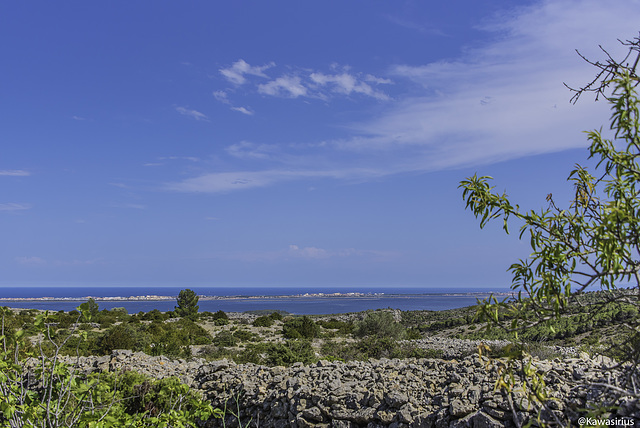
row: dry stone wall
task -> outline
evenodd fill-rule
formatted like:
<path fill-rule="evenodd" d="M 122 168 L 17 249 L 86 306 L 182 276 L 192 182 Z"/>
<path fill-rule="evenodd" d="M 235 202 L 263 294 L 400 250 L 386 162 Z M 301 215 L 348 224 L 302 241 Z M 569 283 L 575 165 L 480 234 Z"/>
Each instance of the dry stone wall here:
<path fill-rule="evenodd" d="M 226 360 L 209 362 L 201 359 L 174 360 L 121 350 L 104 357 L 84 357 L 74 361 L 82 371 L 104 371 L 133 370 L 157 378 L 175 376 L 199 391 L 218 408 L 228 408 L 226 421 L 210 420 L 206 427 L 238 426 L 238 417 L 243 426 L 278 427 L 477 427 L 507 427 L 526 422 L 535 416 L 532 408 L 523 396 L 516 394 L 511 399 L 494 388 L 497 377 L 497 367 L 487 359 L 473 355 L 455 360 L 421 359 L 334 362 L 322 361 L 312 365 L 295 364 L 290 367 L 268 367 L 251 364 L 237 365 Z M 604 397 L 602 388 L 580 386 L 589 383 L 624 383 L 619 371 L 608 369 L 612 362 L 602 357 L 591 359 L 584 353 L 581 357 L 534 361 L 534 366 L 544 377 L 553 400 L 546 416 L 569 416 L 576 421 L 579 410 Z M 618 401 L 618 416 L 640 417 L 638 402 L 629 398 Z"/>

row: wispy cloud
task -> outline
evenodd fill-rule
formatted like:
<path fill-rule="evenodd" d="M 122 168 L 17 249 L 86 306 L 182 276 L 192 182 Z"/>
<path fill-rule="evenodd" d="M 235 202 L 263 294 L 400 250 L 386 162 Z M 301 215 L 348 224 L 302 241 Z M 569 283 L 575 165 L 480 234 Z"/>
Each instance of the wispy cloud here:
<path fill-rule="evenodd" d="M 72 119 L 78 121 L 82 121 L 87 120 L 83 117 L 82 117 L 74 115 L 73 117 L 72 115 Z"/>
<path fill-rule="evenodd" d="M 253 114 L 254 116 L 254 112 L 244 107 L 231 107 L 231 110 L 237 111 L 246 115 L 252 116 Z"/>
<path fill-rule="evenodd" d="M 228 97 L 228 93 L 221 90 L 217 90 L 212 93 L 215 99 L 220 102 L 224 104 L 229 105 L 231 110 L 239 112 L 250 116 L 255 115 L 253 111 L 245 107 L 239 106 L 241 107 L 234 106 Z"/>
<path fill-rule="evenodd" d="M 19 211 L 31 209 L 33 207 L 29 204 L 19 203 L 0 203 L 0 211 Z"/>
<path fill-rule="evenodd" d="M 259 145 L 246 141 L 242 141 L 231 145 L 226 148 L 227 153 L 237 158 L 254 159 L 269 159 L 272 155 L 278 149 L 277 146 L 263 144 Z"/>
<path fill-rule="evenodd" d="M 264 84 L 258 85 L 258 93 L 274 96 L 280 96 L 294 98 L 307 95 L 307 88 L 303 85 L 299 76 L 283 76 Z"/>
<path fill-rule="evenodd" d="M 269 96 L 291 98 L 305 97 L 326 100 L 338 95 L 348 96 L 354 94 L 370 97 L 380 100 L 389 100 L 389 96 L 374 86 L 393 83 L 390 79 L 378 77 L 368 74 L 353 73 L 348 66 L 331 65 L 332 74 L 321 71 L 310 71 L 306 69 L 291 67 L 286 68 L 295 70 L 276 77 L 269 76 L 265 70 L 275 67 L 274 63 L 259 67 L 252 66 L 243 60 L 239 60 L 231 67 L 219 70 L 227 80 L 237 85 L 252 83 L 260 94 Z M 229 98 L 229 90 L 217 90 L 212 93 L 216 100 L 224 104 L 233 105 Z M 251 111 L 243 107 L 232 107 L 232 109 L 247 114 Z M 260 78 L 251 80 L 247 76 L 252 76 Z"/>
<path fill-rule="evenodd" d="M 606 103 L 583 99 L 576 105 L 569 104 L 570 94 L 562 84 L 580 85 L 591 81 L 596 71 L 576 55 L 575 48 L 595 59 L 602 59 L 599 43 L 617 57 L 626 50 L 616 40 L 637 37 L 637 24 L 640 19 L 640 2 L 606 3 L 596 0 L 545 0 L 526 7 L 514 8 L 482 24 L 481 30 L 489 33 L 488 42 L 464 49 L 458 58 L 416 65 L 398 64 L 390 68 L 385 78 L 355 73 L 347 67 L 333 66 L 330 72 L 297 70 L 256 85 L 257 90 L 264 95 L 297 98 L 301 97 L 327 99 L 333 96 L 350 96 L 359 95 L 383 99 L 385 95 L 375 85 L 393 83 L 387 77 L 393 77 L 394 95 L 369 119 L 343 126 L 344 137 L 302 144 L 283 144 L 261 151 L 259 143 L 230 145 L 226 151 L 238 159 L 265 161 L 264 170 L 255 170 L 234 163 L 227 172 L 206 173 L 167 185 L 165 189 L 187 192 L 225 192 L 263 187 L 294 180 L 338 179 L 343 180 L 368 180 L 395 173 L 424 172 L 484 164 L 586 146 L 583 131 L 599 127 L 607 122 L 610 107 Z M 363 167 L 353 169 L 354 163 Z"/>
<path fill-rule="evenodd" d="M 164 190 L 199 193 L 224 193 L 233 191 L 264 187 L 285 181 L 316 179 L 361 179 L 365 177 L 369 178 L 380 175 L 379 171 L 355 168 L 336 170 L 293 170 L 277 169 L 261 171 L 219 172 L 205 174 L 177 182 L 164 184 Z"/>
<path fill-rule="evenodd" d="M 0 176 L 27 176 L 31 175 L 29 171 L 23 170 L 0 170 Z"/>
<path fill-rule="evenodd" d="M 139 210 L 143 210 L 147 208 L 147 206 L 143 204 L 127 203 L 123 204 L 117 205 L 114 207 L 129 208 Z"/>
<path fill-rule="evenodd" d="M 183 115 L 187 116 L 199 121 L 209 121 L 208 117 L 204 114 L 196 110 L 185 108 L 186 107 L 177 106 L 176 111 Z"/>
<path fill-rule="evenodd" d="M 224 104 L 230 104 L 230 102 L 228 98 L 228 94 L 224 91 L 221 90 L 213 91 L 213 93 L 212 94 L 216 100 Z"/>
<path fill-rule="evenodd" d="M 318 72 L 310 74 L 310 79 L 315 83 L 321 86 L 326 86 L 330 87 L 332 92 L 348 95 L 355 93 L 365 95 L 382 100 L 389 100 L 388 96 L 382 92 L 374 89 L 369 84 L 359 80 L 353 75 L 345 72 L 338 74 L 326 74 Z M 377 84 L 390 83 L 388 79 L 375 78 L 374 76 L 366 76 L 370 81 Z"/>
<path fill-rule="evenodd" d="M 192 162 L 199 162 L 200 158 L 193 156 L 164 156 L 157 159 L 162 160 L 184 160 Z"/>
<path fill-rule="evenodd" d="M 143 204 L 135 203 L 112 203 L 108 205 L 113 208 L 122 208 L 139 210 L 143 210 L 147 209 L 147 206 Z"/>
<path fill-rule="evenodd" d="M 21 256 L 14 259 L 17 263 L 27 266 L 51 266 L 55 267 L 66 266 L 78 266 L 93 265 L 102 261 L 102 259 L 100 258 L 88 260 L 72 259 L 74 260 L 50 260 L 44 259 L 40 257 L 34 256 Z"/>
<path fill-rule="evenodd" d="M 143 166 L 148 167 L 157 167 L 164 166 L 168 163 L 165 161 L 180 161 L 199 162 L 201 158 L 189 156 L 165 156 L 156 158 L 156 161 L 143 163 Z"/>
<path fill-rule="evenodd" d="M 408 170 L 431 170 L 491 162 L 585 146 L 585 140 L 581 131 L 595 127 L 606 121 L 608 105 L 584 100 L 575 107 L 568 102 L 570 95 L 562 83 L 566 81 L 575 85 L 588 82 L 596 72 L 575 54 L 575 48 L 592 55 L 597 54 L 597 45 L 602 42 L 613 54 L 621 52 L 616 37 L 630 38 L 637 34 L 637 23 L 640 18 L 640 3 L 607 5 L 597 1 L 581 2 L 578 9 L 574 1 L 545 1 L 534 6 L 518 9 L 485 24 L 483 29 L 497 35 L 494 42 L 466 51 L 464 56 L 452 61 L 443 61 L 417 66 L 397 65 L 391 72 L 399 79 L 406 79 L 422 88 L 405 97 L 380 116 L 350 127 L 357 135 L 335 143 L 343 150 L 359 153 L 381 151 L 399 166 Z"/>
<path fill-rule="evenodd" d="M 229 81 L 234 84 L 239 85 L 244 84 L 247 80 L 245 76 L 249 75 L 261 77 L 267 77 L 264 71 L 274 66 L 274 62 L 261 66 L 251 66 L 241 58 L 230 67 L 219 69 L 220 73 Z"/>

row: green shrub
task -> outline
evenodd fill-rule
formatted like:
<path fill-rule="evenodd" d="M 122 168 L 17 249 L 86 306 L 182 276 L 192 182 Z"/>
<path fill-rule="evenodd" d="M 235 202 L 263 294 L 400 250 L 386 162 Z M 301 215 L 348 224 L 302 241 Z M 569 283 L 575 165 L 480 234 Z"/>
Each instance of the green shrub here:
<path fill-rule="evenodd" d="M 163 321 L 169 318 L 168 317 L 168 316 L 157 309 L 153 309 L 153 310 L 146 313 L 142 316 L 142 320 L 151 321 Z"/>
<path fill-rule="evenodd" d="M 267 355 L 266 360 L 266 364 L 273 366 L 288 366 L 297 362 L 308 364 L 316 361 L 315 353 L 314 352 L 309 341 L 305 340 L 290 340 L 285 343 L 274 343 L 268 344 L 266 349 Z"/>
<path fill-rule="evenodd" d="M 260 316 L 253 321 L 252 325 L 256 327 L 270 327 L 273 325 L 274 321 L 272 317 L 270 316 Z"/>
<path fill-rule="evenodd" d="M 174 322 L 175 327 L 179 332 L 183 339 L 186 345 L 202 345 L 211 343 L 212 339 L 210 334 L 201 326 L 188 319 L 182 319 L 175 323 Z"/>
<path fill-rule="evenodd" d="M 107 427 L 112 426 L 152 427 L 161 426 L 197 426 L 212 416 L 219 417 L 224 412 L 217 410 L 174 377 L 160 380 L 150 379 L 132 371 L 117 374 L 105 372 L 80 376 L 74 369 L 59 362 L 55 354 L 46 351 L 56 347 L 38 346 L 39 353 L 32 353 L 37 365 L 31 368 L 39 383 L 32 385 L 22 380 L 27 370 L 23 359 L 14 360 L 14 350 L 0 352 L 0 400 L 2 407 L 0 414 L 0 426 L 40 426 L 44 427 L 81 426 Z M 16 350 L 29 341 L 22 338 L 20 343 L 14 343 Z M 2 348 L 12 344 L 2 341 Z"/>
<path fill-rule="evenodd" d="M 222 331 L 217 334 L 213 340 L 213 344 L 217 346 L 224 347 L 233 347 L 238 343 L 239 339 L 232 334 L 231 332 L 227 331 Z"/>
<path fill-rule="evenodd" d="M 352 333 L 355 325 L 351 322 L 346 322 L 337 320 L 333 318 L 327 321 L 318 321 L 317 324 L 326 329 L 337 330 L 337 333 L 343 335 L 347 335 Z"/>
<path fill-rule="evenodd" d="M 126 323 L 128 324 L 121 324 L 111 327 L 98 341 L 98 349 L 101 354 L 109 354 L 115 349 L 125 349 L 137 351 L 143 350 L 150 341 L 150 338 L 142 326 L 137 324 Z"/>
<path fill-rule="evenodd" d="M 213 320 L 223 319 L 228 321 L 229 320 L 228 316 L 224 311 L 220 310 L 218 310 L 218 311 L 212 314 L 210 318 Z"/>
<path fill-rule="evenodd" d="M 406 339 L 409 340 L 418 340 L 422 338 L 422 336 L 419 330 L 415 328 L 411 328 L 406 330 Z"/>
<path fill-rule="evenodd" d="M 256 340 L 256 335 L 253 333 L 243 329 L 239 329 L 233 333 L 233 336 L 237 338 L 238 340 L 243 341 L 252 341 Z"/>
<path fill-rule="evenodd" d="M 282 314 L 279 312 L 274 312 L 269 315 L 269 316 L 272 320 L 276 321 L 278 320 L 282 320 L 283 318 Z"/>
<path fill-rule="evenodd" d="M 283 327 L 283 337 L 290 339 L 312 339 L 318 337 L 320 332 L 320 328 L 313 320 L 306 316 L 299 318 L 293 318 L 284 322 Z"/>
<path fill-rule="evenodd" d="M 368 313 L 364 319 L 357 324 L 354 333 L 355 336 L 360 337 L 389 338 L 398 340 L 403 339 L 406 335 L 406 330 L 401 324 L 395 321 L 392 314 L 388 312 L 379 311 Z"/>

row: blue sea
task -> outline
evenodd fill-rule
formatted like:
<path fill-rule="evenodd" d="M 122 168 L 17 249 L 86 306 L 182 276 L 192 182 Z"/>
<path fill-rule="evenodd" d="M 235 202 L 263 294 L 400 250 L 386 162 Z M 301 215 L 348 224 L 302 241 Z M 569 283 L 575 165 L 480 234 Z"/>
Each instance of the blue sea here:
<path fill-rule="evenodd" d="M 293 287 L 191 287 L 199 296 L 214 296 L 227 298 L 212 300 L 201 299 L 199 303 L 200 311 L 209 311 L 242 312 L 252 310 L 281 310 L 294 314 L 332 314 L 363 311 L 373 309 L 390 308 L 404 310 L 443 310 L 463 307 L 476 304 L 478 298 L 485 298 L 492 292 L 508 292 L 508 289 L 497 288 L 490 290 L 482 290 L 470 288 L 449 288 L 445 289 L 384 287 L 376 288 L 315 287 L 311 288 Z M 155 295 L 162 296 L 177 296 L 182 287 L 103 287 L 99 288 L 83 287 L 0 287 L 0 297 L 12 299 L 29 298 L 72 298 L 78 300 L 59 300 L 1 301 L 0 306 L 58 311 L 59 310 L 69 311 L 75 308 L 88 297 L 121 297 Z M 124 307 L 129 313 L 146 312 L 155 309 L 162 311 L 174 310 L 175 300 L 155 301 L 97 301 L 99 309 L 111 309 L 115 307 Z M 307 297 L 286 297 L 293 295 L 327 293 L 345 293 L 353 292 L 362 293 L 372 293 L 371 295 L 352 297 L 311 296 Z"/>

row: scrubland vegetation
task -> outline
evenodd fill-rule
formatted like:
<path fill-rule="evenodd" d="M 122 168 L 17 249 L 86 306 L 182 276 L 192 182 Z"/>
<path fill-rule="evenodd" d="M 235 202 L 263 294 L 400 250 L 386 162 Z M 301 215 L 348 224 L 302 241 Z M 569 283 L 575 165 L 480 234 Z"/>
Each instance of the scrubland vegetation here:
<path fill-rule="evenodd" d="M 288 366 L 299 362 L 307 364 L 321 360 L 342 361 L 388 358 L 441 358 L 442 351 L 422 345 L 420 339 L 431 337 L 465 339 L 501 339 L 515 341 L 516 335 L 507 329 L 490 328 L 477 317 L 477 308 L 472 307 L 443 311 L 395 311 L 390 309 L 329 316 L 295 316 L 280 312 L 253 314 L 227 314 L 223 312 L 181 312 L 186 316 L 180 317 L 173 311 L 163 313 L 156 310 L 145 313 L 128 314 L 124 309 L 102 310 L 91 299 L 75 311 L 47 313 L 35 310 L 14 310 L 2 308 L 3 379 L 0 384 L 6 402 L 0 409 L 4 426 L 22 426 L 9 423 L 20 418 L 43 419 L 51 399 L 55 403 L 67 402 L 65 409 L 50 426 L 63 426 L 70 421 L 79 426 L 106 426 L 134 424 L 151 426 L 165 420 L 168 426 L 194 425 L 198 419 L 219 415 L 222 411 L 213 409 L 176 379 L 152 380 L 130 371 L 119 375 L 107 373 L 83 375 L 60 363 L 61 356 L 109 355 L 116 349 L 140 351 L 153 356 L 164 355 L 171 358 L 229 359 L 239 363 L 252 363 L 273 366 Z M 638 316 L 636 307 L 609 299 L 602 291 L 582 294 L 566 315 L 553 321 L 552 328 L 531 328 L 519 335 L 518 350 L 536 354 L 541 357 L 555 358 L 557 354 L 542 351 L 546 345 L 572 346 L 589 353 L 597 352 L 622 359 L 616 348 L 606 345 L 629 341 L 632 336 L 621 327 Z M 36 357 L 32 362 L 33 375 L 40 378 L 41 385 L 27 393 L 21 379 L 25 358 Z M 498 357 L 513 354 L 514 347 L 491 349 L 491 356 Z M 511 321 L 509 311 L 503 311 L 497 319 L 507 327 Z M 589 311 L 594 305 L 600 305 L 599 311 Z M 631 293 L 627 289 L 617 293 Z"/>
<path fill-rule="evenodd" d="M 11 310 L 4 308 L 4 335 L 7 340 L 14 340 L 17 332 L 30 339 L 20 349 L 20 354 L 35 350 L 39 332 L 34 320 L 37 316 L 43 317 L 47 330 L 47 339 L 37 346 L 51 352 L 58 345 L 60 355 L 107 355 L 118 348 L 139 351 L 152 356 L 164 355 L 173 358 L 188 358 L 195 356 L 211 359 L 231 359 L 238 363 L 249 362 L 268 365 L 288 365 L 297 362 L 310 363 L 320 359 L 361 360 L 374 358 L 438 357 L 439 352 L 416 346 L 420 338 L 434 337 L 479 340 L 518 340 L 526 344 L 574 347 L 588 353 L 598 352 L 615 358 L 620 357 L 610 345 L 626 342 L 631 338 L 623 326 L 638 317 L 638 308 L 625 302 L 610 301 L 610 295 L 603 292 L 581 294 L 565 315 L 553 320 L 550 325 L 540 324 L 519 333 L 495 327 L 487 330 L 487 324 L 478 318 L 476 306 L 443 311 L 404 311 L 381 310 L 331 316 L 295 316 L 278 312 L 260 315 L 202 312 L 179 318 L 174 311 L 162 312 L 155 310 L 145 313 L 128 314 L 124 309 L 98 310 L 95 302 L 89 302 L 93 311 L 90 320 L 83 320 L 79 311 L 44 313 L 34 310 Z M 506 327 L 513 317 L 505 310 L 500 313 L 498 319 Z M 629 294 L 630 290 L 618 290 L 619 294 Z M 597 303 L 600 310 L 592 310 Z"/>

